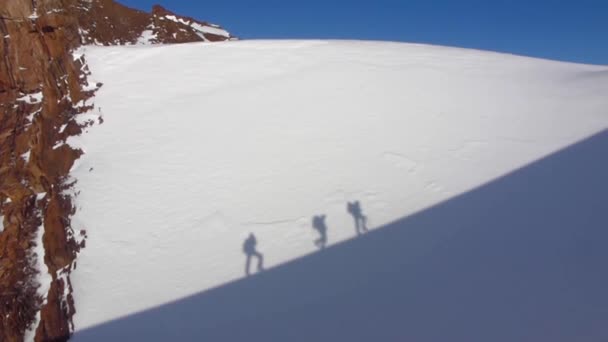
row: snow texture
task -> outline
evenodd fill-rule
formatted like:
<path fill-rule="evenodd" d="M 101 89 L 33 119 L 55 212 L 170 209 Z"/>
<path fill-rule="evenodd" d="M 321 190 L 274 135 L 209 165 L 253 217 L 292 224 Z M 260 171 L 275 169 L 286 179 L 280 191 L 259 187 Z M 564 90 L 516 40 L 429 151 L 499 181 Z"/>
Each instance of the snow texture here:
<path fill-rule="evenodd" d="M 21 157 L 26 163 L 30 163 L 29 162 L 31 154 L 31 150 L 21 155 Z"/>
<path fill-rule="evenodd" d="M 297 259 L 318 260 L 360 245 L 363 255 L 372 249 L 381 252 L 368 260 L 389 256 L 391 239 L 380 239 L 396 220 L 412 216 L 485 185 L 608 128 L 608 67 L 564 63 L 462 49 L 398 43 L 328 41 L 248 41 L 213 44 L 82 48 L 95 78 L 104 83 L 94 102 L 104 110 L 104 124 L 67 143 L 87 150 L 71 173 L 78 181 L 74 228 L 87 230 L 88 239 L 72 277 L 76 306 L 75 326 L 79 331 L 209 290 L 213 294 L 230 293 L 226 308 L 212 300 L 200 304 L 222 322 L 224 333 L 248 331 L 228 324 L 232 318 L 248 327 L 257 310 L 277 320 L 292 309 L 268 303 L 269 311 L 246 295 L 256 295 L 248 285 L 279 277 L 287 282 L 284 292 L 274 283 L 277 301 L 292 303 L 286 296 L 294 284 L 281 276 L 292 266 L 275 267 Z M 396 269 L 380 268 L 385 276 L 414 265 L 418 276 L 432 271 L 438 276 L 411 291 L 411 300 L 432 298 L 422 285 L 448 286 L 459 279 L 443 278 L 452 272 L 435 261 L 447 254 L 448 260 L 470 262 L 466 255 L 485 256 L 477 239 L 512 238 L 501 224 L 471 235 L 460 234 L 466 224 L 476 228 L 475 222 L 460 223 L 456 209 L 453 217 L 444 221 L 428 219 L 426 231 L 413 230 L 407 253 L 390 256 L 403 264 Z M 373 282 L 384 278 L 372 271 L 373 276 L 316 284 L 300 296 L 323 312 L 324 300 L 367 284 L 379 292 L 392 285 Z M 253 232 L 267 272 L 233 284 L 245 275 L 244 240 Z M 161 310 L 135 315 L 169 334 L 182 320 Z M 346 203 L 358 201 L 371 231 L 358 238 Z M 354 267 L 349 256 L 319 268 L 331 280 Z M 326 214 L 327 248 L 319 252 L 315 243 L 320 234 L 312 227 L 312 217 Z M 472 289 L 500 292 L 497 283 L 481 280 Z M 359 313 L 373 323 L 383 305 Z M 489 249 L 515 255 L 534 255 L 534 250 Z M 508 279 L 519 284 L 503 284 L 509 294 L 526 279 Z M 194 320 L 177 302 L 165 308 L 173 308 Z M 259 286 L 261 301 L 272 290 Z M 95 328 L 82 335 L 82 341 L 95 336 Z M 240 300 L 258 306 L 235 308 Z M 110 324 L 101 334 L 123 326 Z M 305 273 L 307 283 L 315 280 L 315 274 Z M 366 259 L 353 259 L 365 270 Z M 340 303 L 346 311 L 355 304 Z M 325 270 L 333 264 L 335 276 Z M 560 213 L 548 211 L 550 219 Z M 353 325 L 353 332 L 366 327 Z M 345 289 L 331 287 L 340 282 Z M 433 316 L 423 310 L 420 317 Z M 523 248 L 544 248 L 523 244 Z"/>
<path fill-rule="evenodd" d="M 192 22 L 191 27 L 200 32 L 216 35 L 226 37 L 230 37 L 230 34 L 226 31 L 222 29 L 215 27 L 205 25 L 201 25 L 197 23 L 193 23 Z"/>
<path fill-rule="evenodd" d="M 607 336 L 608 278 L 605 270 L 608 213 L 602 209 L 606 204 L 608 161 L 603 157 L 608 147 L 608 130 L 604 132 L 478 188 L 365 235 L 246 279 L 241 280 L 77 333 L 77 341 L 145 340 L 156 341 L 387 341 L 459 342 L 482 341 L 506 342 L 571 341 L 605 341 Z"/>
<path fill-rule="evenodd" d="M 140 45 L 146 45 L 153 44 L 154 42 L 157 38 L 157 34 L 155 34 L 153 30 L 149 29 L 148 30 L 144 30 L 139 38 L 138 37 L 137 44 Z"/>
<path fill-rule="evenodd" d="M 36 92 L 38 93 L 29 94 L 25 94 L 18 98 L 17 101 L 21 101 L 26 103 L 31 104 L 41 103 L 43 96 L 42 92 Z"/>
<path fill-rule="evenodd" d="M 64 124 L 60 127 L 59 132 L 61 135 L 65 130 L 67 128 L 68 124 Z"/>

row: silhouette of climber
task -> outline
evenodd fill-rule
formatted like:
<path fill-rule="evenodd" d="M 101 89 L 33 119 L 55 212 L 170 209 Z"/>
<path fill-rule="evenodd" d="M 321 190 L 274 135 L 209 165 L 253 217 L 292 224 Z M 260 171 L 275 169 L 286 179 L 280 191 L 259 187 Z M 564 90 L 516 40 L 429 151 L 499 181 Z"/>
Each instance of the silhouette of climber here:
<path fill-rule="evenodd" d="M 314 216 L 312 222 L 313 228 L 318 231 L 319 235 L 320 233 L 320 238 L 316 240 L 314 242 L 317 247 L 321 249 L 325 248 L 327 241 L 327 227 L 325 221 L 326 215 L 321 215 L 319 216 Z"/>
<path fill-rule="evenodd" d="M 361 207 L 359 201 L 352 202 L 354 203 L 349 202 L 347 206 L 347 210 L 353 217 L 355 222 L 355 226 L 357 235 L 360 235 L 364 233 L 368 230 L 366 224 L 367 226 L 367 216 L 363 215 Z"/>
<path fill-rule="evenodd" d="M 246 265 L 245 272 L 248 277 L 250 274 L 250 265 L 252 257 L 256 257 L 258 259 L 257 272 L 263 271 L 263 255 L 257 251 L 256 252 L 256 248 L 257 240 L 252 232 L 245 241 L 243 245 L 243 250 L 247 257 L 246 261 Z"/>

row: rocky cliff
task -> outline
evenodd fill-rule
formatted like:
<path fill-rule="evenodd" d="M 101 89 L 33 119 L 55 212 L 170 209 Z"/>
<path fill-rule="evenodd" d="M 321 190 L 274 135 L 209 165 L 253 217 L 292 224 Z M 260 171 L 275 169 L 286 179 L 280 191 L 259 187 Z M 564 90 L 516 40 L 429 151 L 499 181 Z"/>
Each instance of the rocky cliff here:
<path fill-rule="evenodd" d="M 94 96 L 101 84 L 92 84 L 84 56 L 74 56 L 74 50 L 82 44 L 112 45 L 121 44 L 161 44 L 227 40 L 235 38 L 218 26 L 175 14 L 155 5 L 151 13 L 131 9 L 109 0 L 3 0 L 0 4 L 0 341 L 21 341 L 24 337 L 38 341 L 63 341 L 68 339 L 73 328 L 72 321 L 74 310 L 70 273 L 77 265 L 76 260 L 79 250 L 85 247 L 86 231 L 73 231 L 70 220 L 74 211 L 72 181 L 69 176 L 70 169 L 83 152 L 66 144 L 68 138 L 82 133 L 88 126 L 103 123 L 102 117 L 96 115 Z"/>

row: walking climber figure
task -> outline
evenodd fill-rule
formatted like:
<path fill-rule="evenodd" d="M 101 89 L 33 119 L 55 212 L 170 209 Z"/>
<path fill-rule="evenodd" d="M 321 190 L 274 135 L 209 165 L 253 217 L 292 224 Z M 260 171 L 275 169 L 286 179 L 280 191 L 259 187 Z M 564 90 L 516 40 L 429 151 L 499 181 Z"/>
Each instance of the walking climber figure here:
<path fill-rule="evenodd" d="M 354 203 L 349 202 L 347 206 L 347 210 L 353 217 L 355 222 L 355 226 L 357 235 L 360 235 L 364 233 L 368 230 L 367 225 L 367 216 L 363 215 L 361 207 L 359 201 L 352 202 Z"/>
<path fill-rule="evenodd" d="M 313 219 L 312 224 L 314 229 L 317 230 L 320 235 L 319 239 L 315 240 L 315 244 L 318 248 L 322 249 L 325 248 L 327 241 L 327 227 L 325 221 L 326 215 L 319 215 L 321 216 L 317 216 L 313 217 Z"/>
<path fill-rule="evenodd" d="M 246 265 L 245 270 L 246 276 L 250 276 L 250 265 L 252 257 L 256 257 L 258 262 L 257 267 L 257 272 L 263 271 L 263 255 L 256 250 L 257 240 L 252 232 L 245 241 L 243 245 L 243 250 L 246 255 Z"/>

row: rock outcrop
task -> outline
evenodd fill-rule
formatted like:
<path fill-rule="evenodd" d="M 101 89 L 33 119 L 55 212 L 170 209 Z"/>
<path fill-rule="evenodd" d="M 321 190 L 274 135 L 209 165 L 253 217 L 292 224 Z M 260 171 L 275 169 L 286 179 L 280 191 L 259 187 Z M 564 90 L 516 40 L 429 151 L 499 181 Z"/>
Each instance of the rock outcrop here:
<path fill-rule="evenodd" d="M 84 44 L 107 45 L 184 43 L 202 41 L 210 41 L 214 42 L 235 39 L 228 32 L 216 25 L 177 15 L 158 5 L 153 7 L 152 14 L 128 8 L 110 0 L 99 0 L 91 2 L 82 1 L 86 6 L 77 7 L 74 14 L 79 22 L 79 32 Z"/>
<path fill-rule="evenodd" d="M 101 84 L 92 84 L 84 56 L 74 56 L 74 50 L 82 44 L 112 45 L 123 44 L 162 44 L 235 39 L 229 33 L 217 26 L 174 14 L 159 6 L 154 7 L 151 14 L 131 9 L 110 0 L 2 0 L 0 6 L 0 341 L 22 341 L 25 335 L 38 341 L 66 341 L 73 330 L 74 301 L 69 274 L 76 266 L 77 253 L 85 246 L 86 232 L 72 230 L 70 219 L 74 211 L 72 186 L 74 182 L 69 176 L 70 169 L 83 152 L 66 143 L 68 137 L 81 134 L 86 127 L 103 122 L 95 115 L 94 96 Z"/>

